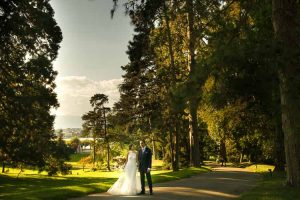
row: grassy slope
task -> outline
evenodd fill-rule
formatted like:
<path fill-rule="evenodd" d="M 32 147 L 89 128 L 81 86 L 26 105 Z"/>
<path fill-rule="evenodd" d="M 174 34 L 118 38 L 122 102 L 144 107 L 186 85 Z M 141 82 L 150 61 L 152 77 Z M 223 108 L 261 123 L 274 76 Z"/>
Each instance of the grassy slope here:
<path fill-rule="evenodd" d="M 242 195 L 239 199 L 242 200 L 293 200 L 300 199 L 300 189 L 298 188 L 291 188 L 287 187 L 284 185 L 285 181 L 285 175 L 282 173 L 272 173 L 268 172 L 268 169 L 274 169 L 274 167 L 265 165 L 257 165 L 257 167 L 253 165 L 247 168 L 255 172 L 260 172 L 262 176 L 262 178 L 259 183 L 253 190 Z"/>
<path fill-rule="evenodd" d="M 12 200 L 17 199 L 66 199 L 71 197 L 82 196 L 91 193 L 106 191 L 116 180 L 120 173 L 120 171 L 106 172 L 108 171 L 99 171 L 93 172 L 88 170 L 84 171 L 75 168 L 72 172 L 72 175 L 50 177 L 43 173 L 38 175 L 36 171 L 27 170 L 21 174 L 21 175 L 17 180 L 16 178 L 18 171 L 16 170 L 10 169 L 9 173 L 0 176 L 0 199 L 8 199 Z M 199 173 L 210 171 L 205 168 L 190 168 L 181 170 L 178 172 L 173 172 L 166 170 L 161 170 L 161 162 L 157 161 L 154 162 L 153 181 L 155 183 L 179 179 L 192 176 Z M 77 161 L 79 156 L 74 156 L 71 161 L 74 166 L 78 165 Z"/>

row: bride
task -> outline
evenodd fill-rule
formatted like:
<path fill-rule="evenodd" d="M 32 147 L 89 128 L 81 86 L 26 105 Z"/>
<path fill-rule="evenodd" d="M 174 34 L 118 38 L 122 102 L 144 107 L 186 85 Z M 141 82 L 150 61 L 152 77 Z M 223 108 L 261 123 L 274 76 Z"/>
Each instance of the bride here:
<path fill-rule="evenodd" d="M 112 186 L 107 192 L 110 194 L 115 195 L 135 195 L 141 191 L 141 184 L 140 177 L 137 176 L 137 154 L 132 144 L 130 144 L 129 147 L 129 151 L 127 155 L 125 167 L 119 178 Z"/>

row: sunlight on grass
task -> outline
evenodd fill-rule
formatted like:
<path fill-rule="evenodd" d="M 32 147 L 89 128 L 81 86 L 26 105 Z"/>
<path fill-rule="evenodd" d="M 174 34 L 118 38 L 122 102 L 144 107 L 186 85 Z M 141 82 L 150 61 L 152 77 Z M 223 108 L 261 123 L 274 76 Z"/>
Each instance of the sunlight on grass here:
<path fill-rule="evenodd" d="M 273 171 L 275 167 L 272 165 L 258 164 L 256 164 L 252 165 L 248 167 L 245 168 L 253 172 L 269 172 L 269 168 L 272 172 Z"/>
<path fill-rule="evenodd" d="M 8 174 L 12 176 L 17 176 L 19 172 L 21 177 L 23 175 L 37 175 L 40 173 L 36 170 L 28 169 L 22 169 L 24 170 L 20 173 L 20 172 L 20 169 L 14 168 L 6 168 L 6 170 L 10 171 L 6 174 Z M 40 175 L 47 175 L 47 172 L 41 172 Z"/>
<path fill-rule="evenodd" d="M 154 167 L 158 166 L 162 166 L 163 165 L 163 161 L 161 160 L 153 160 L 152 165 Z"/>
<path fill-rule="evenodd" d="M 258 185 L 252 190 L 251 191 L 244 194 L 238 199 L 241 200 L 293 200 L 300 199 L 300 192 L 299 188 L 293 188 L 285 186 L 285 182 L 286 178 L 284 174 L 282 173 L 273 173 L 272 175 L 269 173 L 263 173 L 263 178 Z"/>
<path fill-rule="evenodd" d="M 61 175 L 49 177 L 46 172 L 38 173 L 38 170 L 26 169 L 20 174 L 19 179 L 15 179 L 20 171 L 19 169 L 9 168 L 9 172 L 0 175 L 0 186 L 1 190 L 0 199 L 9 199 L 13 200 L 20 199 L 64 199 L 86 195 L 91 193 L 108 191 L 107 190 L 117 179 L 122 171 L 123 170 L 110 171 L 102 170 L 94 171 L 87 167 L 83 172 L 82 168 L 76 168 L 76 166 L 80 166 L 78 160 L 85 155 L 72 156 L 70 164 L 74 167 L 71 174 L 63 176 Z M 162 161 L 158 160 L 153 160 L 153 169 L 152 174 L 153 182 L 156 183 L 190 177 L 197 174 L 209 171 L 207 168 L 189 168 L 174 172 L 170 170 L 162 170 Z"/>

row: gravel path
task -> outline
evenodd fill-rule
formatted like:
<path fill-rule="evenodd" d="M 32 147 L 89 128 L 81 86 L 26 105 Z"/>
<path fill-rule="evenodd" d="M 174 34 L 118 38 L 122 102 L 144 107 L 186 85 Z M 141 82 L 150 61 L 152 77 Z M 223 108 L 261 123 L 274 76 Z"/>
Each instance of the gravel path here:
<path fill-rule="evenodd" d="M 233 199 L 238 197 L 244 192 L 249 190 L 255 186 L 258 179 L 258 175 L 249 172 L 245 170 L 240 168 L 224 167 L 215 167 L 212 172 L 202 174 L 189 178 L 173 181 L 158 184 L 154 184 L 154 195 L 151 196 L 148 194 L 140 196 L 112 196 L 106 193 L 102 193 L 94 194 L 87 196 L 79 198 L 75 198 L 71 200 L 97 200 L 95 199 L 104 200 L 127 200 L 131 199 L 138 200 L 156 199 L 167 200 L 209 200 L 214 200 Z"/>

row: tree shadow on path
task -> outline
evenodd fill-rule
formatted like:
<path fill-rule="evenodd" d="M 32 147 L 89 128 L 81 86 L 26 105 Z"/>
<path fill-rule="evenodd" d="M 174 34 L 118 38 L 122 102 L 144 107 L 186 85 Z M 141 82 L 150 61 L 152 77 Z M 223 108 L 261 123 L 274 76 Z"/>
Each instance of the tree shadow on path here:
<path fill-rule="evenodd" d="M 101 193 L 88 196 L 87 197 L 77 198 L 77 200 L 94 200 L 98 199 L 105 200 L 114 200 L 141 199 L 184 200 L 196 200 L 206 199 L 211 200 L 234 199 L 239 197 L 243 193 L 250 190 L 255 186 L 258 179 L 258 175 L 244 170 L 240 168 L 222 167 L 214 168 L 212 172 L 203 174 L 190 178 L 183 179 L 157 184 L 155 185 L 154 190 L 155 195 L 151 196 L 147 194 L 142 196 L 112 196 L 106 193 Z"/>

